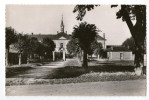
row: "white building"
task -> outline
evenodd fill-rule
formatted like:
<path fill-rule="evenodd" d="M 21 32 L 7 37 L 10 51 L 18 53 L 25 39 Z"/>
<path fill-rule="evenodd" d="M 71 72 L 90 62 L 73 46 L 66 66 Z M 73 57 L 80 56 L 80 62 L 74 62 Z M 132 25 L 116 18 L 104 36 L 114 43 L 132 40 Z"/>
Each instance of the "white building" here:
<path fill-rule="evenodd" d="M 107 48 L 107 58 L 110 60 L 133 60 L 132 55 L 132 51 L 125 47 L 121 46 L 112 45 L 108 45 Z"/>
<path fill-rule="evenodd" d="M 49 34 L 43 34 L 33 35 L 31 36 L 35 37 L 40 41 L 42 41 L 44 37 L 45 38 L 49 38 L 54 41 L 54 42 L 56 46 L 55 51 L 53 53 L 53 60 L 55 60 L 55 52 L 63 52 L 63 60 L 65 60 L 65 54 L 68 54 L 67 48 L 67 44 L 70 40 L 71 39 L 71 35 L 66 33 L 68 32 L 64 30 L 65 26 L 63 20 L 63 16 L 61 22 L 60 27 L 60 31 L 61 32 L 57 31 L 57 34 L 53 35 Z M 106 42 L 105 36 L 101 37 L 99 34 L 97 37 L 97 41 L 101 43 L 104 49 L 106 48 L 106 43 L 105 40 Z"/>

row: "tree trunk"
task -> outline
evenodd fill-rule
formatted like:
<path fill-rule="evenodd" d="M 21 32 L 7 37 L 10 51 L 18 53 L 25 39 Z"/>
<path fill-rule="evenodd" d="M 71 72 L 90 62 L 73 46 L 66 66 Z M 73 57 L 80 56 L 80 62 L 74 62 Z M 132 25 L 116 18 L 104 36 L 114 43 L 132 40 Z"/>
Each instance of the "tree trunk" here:
<path fill-rule="evenodd" d="M 27 57 L 27 63 L 28 65 L 31 58 L 32 58 L 30 53 Z"/>
<path fill-rule="evenodd" d="M 133 24 L 130 17 L 128 12 L 126 8 L 127 8 L 127 5 L 121 5 L 121 10 L 123 11 L 122 15 L 123 13 L 122 17 L 123 16 L 127 24 L 131 34 L 134 39 L 136 48 L 135 49 L 135 60 L 134 62 L 135 66 L 135 70 L 134 68 L 136 75 L 140 75 L 143 74 L 144 58 L 144 41 L 146 36 L 146 7 L 144 12 L 142 12 L 144 16 L 140 15 L 142 13 L 136 13 L 136 22 L 134 26 Z M 135 8 L 138 9 L 138 8 L 139 7 Z"/>
<path fill-rule="evenodd" d="M 20 52 L 19 57 L 19 65 L 21 65 L 22 61 L 21 63 L 22 56 Z"/>
<path fill-rule="evenodd" d="M 97 57 L 99 61 L 99 53 L 97 56 Z"/>
<path fill-rule="evenodd" d="M 9 48 L 10 47 L 6 48 L 6 67 L 10 66 L 9 65 Z"/>
<path fill-rule="evenodd" d="M 88 68 L 87 55 L 87 53 L 84 49 L 83 56 L 83 66 L 86 70 Z"/>
<path fill-rule="evenodd" d="M 140 75 L 143 74 L 144 60 L 144 42 L 141 42 L 137 44 L 135 50 L 135 62 L 134 60 L 135 67 L 134 72 L 135 70 L 136 75 Z"/>

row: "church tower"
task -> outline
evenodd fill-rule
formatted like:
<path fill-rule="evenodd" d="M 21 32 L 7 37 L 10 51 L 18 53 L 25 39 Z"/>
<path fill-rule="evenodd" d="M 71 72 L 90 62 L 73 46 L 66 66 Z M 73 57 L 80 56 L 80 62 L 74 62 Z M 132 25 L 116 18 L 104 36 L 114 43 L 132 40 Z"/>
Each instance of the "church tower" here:
<path fill-rule="evenodd" d="M 64 25 L 63 20 L 63 16 L 62 14 L 61 26 L 60 24 L 61 32 L 65 33 L 64 32 Z"/>

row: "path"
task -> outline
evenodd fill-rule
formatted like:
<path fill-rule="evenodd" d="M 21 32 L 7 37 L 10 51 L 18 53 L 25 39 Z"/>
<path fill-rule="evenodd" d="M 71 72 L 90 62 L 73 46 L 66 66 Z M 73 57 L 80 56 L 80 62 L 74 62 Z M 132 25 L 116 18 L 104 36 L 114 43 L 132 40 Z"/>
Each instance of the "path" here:
<path fill-rule="evenodd" d="M 18 73 L 13 75 L 8 75 L 10 76 L 6 78 L 6 84 L 8 85 L 12 84 L 10 85 L 18 84 L 16 85 L 21 84 L 29 84 L 35 81 L 37 80 L 35 79 L 51 79 L 59 77 L 61 77 L 60 71 L 61 72 L 60 68 L 64 68 L 63 67 L 72 65 L 74 66 L 79 64 L 78 60 L 72 59 L 68 59 L 65 61 L 59 61 L 47 63 L 42 65 L 42 64 L 38 66 L 31 67 L 30 69 L 23 71 L 20 72 L 16 70 L 17 71 L 13 73 Z"/>
<path fill-rule="evenodd" d="M 10 76 L 9 79 L 14 78 L 44 78 L 48 75 L 52 73 L 53 70 L 57 68 L 61 68 L 64 67 L 64 63 L 67 61 L 58 61 L 60 62 L 56 61 L 58 62 L 51 62 L 43 65 L 41 64 L 42 65 L 32 67 L 32 68 L 25 71 L 21 73 L 19 73 L 13 76 Z"/>
<path fill-rule="evenodd" d="M 63 84 L 45 85 L 30 85 L 12 86 L 6 86 L 6 95 L 9 96 L 145 96 L 146 87 L 145 89 L 146 80 L 131 80 L 127 81 L 119 81 L 101 82 L 95 82 L 79 83 L 73 84 L 75 83 L 67 84 Z"/>
<path fill-rule="evenodd" d="M 56 61 L 58 62 L 51 62 L 47 64 L 41 65 L 40 67 L 55 68 L 65 67 L 64 66 L 65 61 L 58 61 L 60 62 Z"/>

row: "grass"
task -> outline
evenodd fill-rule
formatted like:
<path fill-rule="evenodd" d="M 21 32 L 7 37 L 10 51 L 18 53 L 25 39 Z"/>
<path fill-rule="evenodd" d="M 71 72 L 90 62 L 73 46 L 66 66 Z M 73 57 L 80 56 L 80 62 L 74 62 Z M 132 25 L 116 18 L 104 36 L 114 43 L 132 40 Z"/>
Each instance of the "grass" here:
<path fill-rule="evenodd" d="M 146 79 L 146 76 L 136 76 L 134 73 L 134 69 L 132 61 L 119 61 L 105 62 L 93 61 L 89 62 L 89 66 L 88 70 L 86 70 L 83 68 L 79 66 L 66 66 L 69 65 L 74 65 L 77 63 L 74 61 L 70 61 L 66 63 L 65 64 L 66 67 L 58 68 L 50 68 L 32 67 L 28 66 L 25 67 L 7 68 L 6 73 L 6 78 L 7 76 L 6 83 L 7 86 L 12 85 L 21 85 L 40 84 L 57 84 L 76 83 L 89 82 L 108 81 L 120 81 L 129 80 Z"/>
<path fill-rule="evenodd" d="M 29 66 L 24 66 L 26 67 L 22 66 L 24 67 L 7 67 L 6 70 L 6 78 L 11 77 L 16 75 L 26 73 L 24 72 L 30 69 L 34 69 L 33 68 Z"/>
<path fill-rule="evenodd" d="M 90 66 L 86 71 L 84 68 L 80 67 L 73 66 L 69 66 L 62 68 L 53 69 L 53 73 L 49 73 L 48 75 L 43 78 L 46 79 L 56 79 L 65 78 L 69 78 L 78 77 L 78 76 L 92 72 L 97 73 L 95 72 L 99 73 L 104 72 L 110 73 L 119 72 L 132 72 L 134 71 L 133 66 L 126 66 L 110 65 L 105 65 L 99 66 L 99 65 L 97 66 Z"/>
<path fill-rule="evenodd" d="M 6 86 L 17 85 L 25 85 L 40 84 L 61 84 L 76 83 L 91 82 L 97 82 L 102 81 L 100 82 L 109 81 L 123 81 L 130 80 L 145 79 L 145 76 L 137 76 L 132 73 L 128 72 L 123 72 L 125 73 L 120 72 L 114 73 L 93 73 L 95 72 L 91 73 L 93 72 L 85 74 L 84 74 L 78 77 L 72 78 L 68 78 L 52 79 L 39 79 L 27 78 L 11 79 L 7 80 Z"/>

